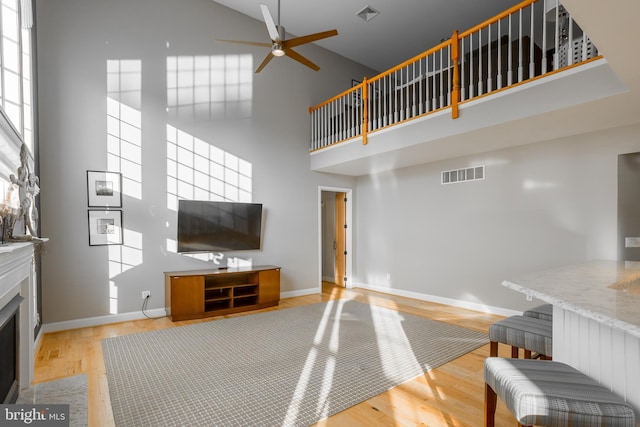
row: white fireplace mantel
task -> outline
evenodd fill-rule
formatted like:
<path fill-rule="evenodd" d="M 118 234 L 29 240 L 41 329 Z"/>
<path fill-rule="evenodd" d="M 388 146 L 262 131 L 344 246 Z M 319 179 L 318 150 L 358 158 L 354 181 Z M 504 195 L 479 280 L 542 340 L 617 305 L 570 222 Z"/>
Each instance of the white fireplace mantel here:
<path fill-rule="evenodd" d="M 35 344 L 34 339 L 34 331 L 37 321 L 37 312 L 35 308 L 36 293 L 34 275 L 34 242 L 17 242 L 0 245 L 0 308 L 9 303 L 16 295 L 20 295 L 24 298 L 20 305 L 19 312 L 18 361 L 18 382 L 20 391 L 29 388 L 33 380 Z"/>

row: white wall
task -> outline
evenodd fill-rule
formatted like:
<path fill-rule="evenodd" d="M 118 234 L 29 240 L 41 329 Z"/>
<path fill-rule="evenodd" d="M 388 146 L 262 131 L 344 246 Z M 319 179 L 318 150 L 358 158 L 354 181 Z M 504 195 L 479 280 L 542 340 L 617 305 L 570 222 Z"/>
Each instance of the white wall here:
<path fill-rule="evenodd" d="M 275 59 L 259 74 L 254 76 L 249 114 L 231 113 L 205 120 L 192 116 L 172 117 L 166 110 L 166 57 L 177 56 L 253 54 L 253 70 L 262 61 L 267 49 L 220 43 L 215 39 L 265 40 L 268 36 L 264 24 L 208 0 L 56 0 L 37 0 L 39 105 L 43 235 L 50 238 L 43 264 L 44 323 L 49 323 L 140 311 L 142 290 L 151 290 L 150 309 L 164 307 L 164 271 L 204 268 L 212 265 L 167 251 L 167 239 L 175 239 L 176 213 L 167 208 L 167 170 L 166 129 L 167 123 L 253 164 L 253 201 L 263 203 L 265 211 L 263 250 L 227 254 L 253 260 L 254 264 L 272 264 L 282 266 L 282 292 L 296 293 L 318 288 L 318 185 L 352 187 L 354 179 L 309 172 L 308 108 L 349 87 L 352 78 L 360 79 L 371 71 L 315 46 L 302 46 L 298 50 L 322 67 L 317 73 L 287 58 Z M 106 62 L 115 59 L 140 59 L 142 64 L 142 147 L 140 153 L 142 191 L 139 198 L 126 194 L 122 203 L 125 246 L 88 246 L 86 170 L 107 170 L 107 101 Z"/>
<path fill-rule="evenodd" d="M 501 286 L 501 281 L 527 272 L 590 259 L 615 259 L 617 255 L 617 154 L 640 151 L 640 127 L 633 126 L 449 160 L 358 179 L 356 202 L 357 283 L 402 294 L 410 293 L 462 301 L 473 305 L 521 310 L 532 305 L 523 296 Z M 486 164 L 486 180 L 446 185 L 440 185 L 440 171 Z"/>

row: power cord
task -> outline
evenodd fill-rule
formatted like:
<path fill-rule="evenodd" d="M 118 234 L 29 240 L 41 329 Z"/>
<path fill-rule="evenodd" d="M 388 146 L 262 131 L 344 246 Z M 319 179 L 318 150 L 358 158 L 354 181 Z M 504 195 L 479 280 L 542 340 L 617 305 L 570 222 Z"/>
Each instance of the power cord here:
<path fill-rule="evenodd" d="M 146 314 L 145 310 L 147 309 L 148 300 L 150 299 L 150 295 L 147 295 L 144 299 L 142 304 L 142 308 L 141 309 L 144 316 L 149 319 L 155 320 L 163 318 L 164 316 L 153 317 Z"/>

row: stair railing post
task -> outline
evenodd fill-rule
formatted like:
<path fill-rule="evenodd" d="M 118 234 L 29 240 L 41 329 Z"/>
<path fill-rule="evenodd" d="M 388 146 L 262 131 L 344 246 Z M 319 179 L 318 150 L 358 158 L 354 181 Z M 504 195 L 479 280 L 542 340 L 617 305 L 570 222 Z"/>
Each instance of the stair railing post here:
<path fill-rule="evenodd" d="M 368 78 L 364 77 L 362 83 L 362 106 L 363 110 L 362 119 L 362 144 L 365 145 L 368 143 L 368 84 L 367 79 Z"/>
<path fill-rule="evenodd" d="M 458 30 L 455 30 L 452 35 L 451 42 L 451 52 L 453 67 L 453 79 L 452 98 L 451 102 L 452 114 L 452 119 L 457 119 L 459 116 L 460 88 L 459 75 L 459 36 Z"/>

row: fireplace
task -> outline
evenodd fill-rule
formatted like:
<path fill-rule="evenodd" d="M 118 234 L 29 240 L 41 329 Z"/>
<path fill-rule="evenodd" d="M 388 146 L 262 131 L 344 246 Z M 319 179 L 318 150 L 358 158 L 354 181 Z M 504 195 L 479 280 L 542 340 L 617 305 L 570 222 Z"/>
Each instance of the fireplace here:
<path fill-rule="evenodd" d="M 33 377 L 34 355 L 35 344 L 34 339 L 34 329 L 36 324 L 33 249 L 33 243 L 11 243 L 0 246 L 0 404 L 10 403 L 16 399 L 20 391 L 29 388 Z"/>
<path fill-rule="evenodd" d="M 20 295 L 16 295 L 4 308 L 0 309 L 0 403 L 7 404 L 16 402 L 18 395 L 18 345 L 19 327 L 18 318 L 19 306 L 23 299 Z"/>

